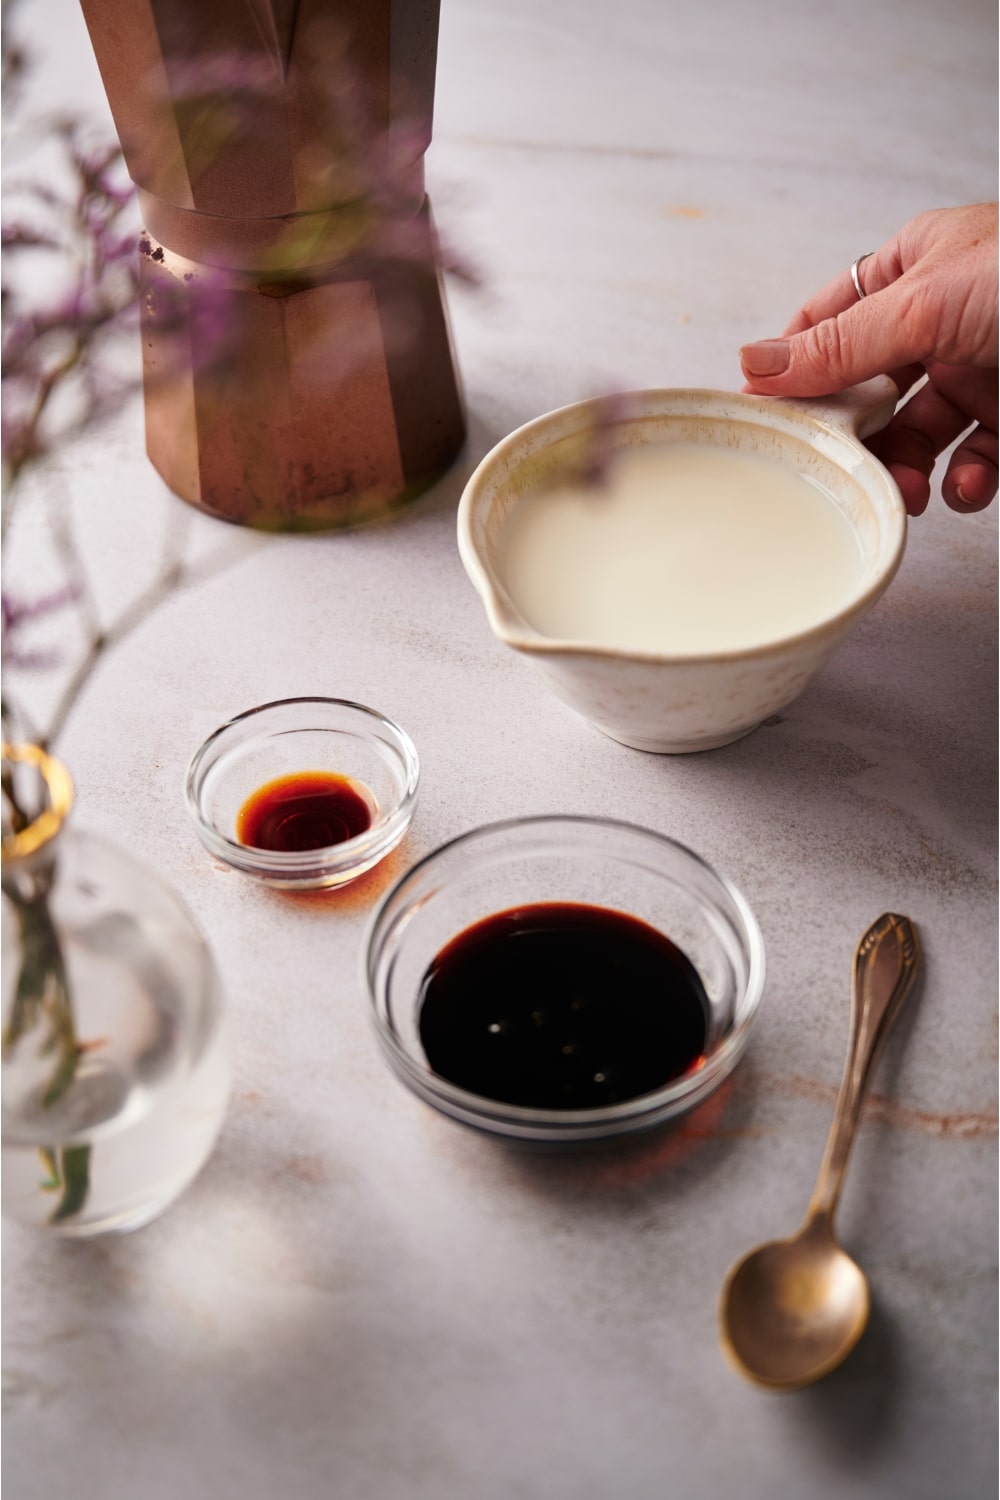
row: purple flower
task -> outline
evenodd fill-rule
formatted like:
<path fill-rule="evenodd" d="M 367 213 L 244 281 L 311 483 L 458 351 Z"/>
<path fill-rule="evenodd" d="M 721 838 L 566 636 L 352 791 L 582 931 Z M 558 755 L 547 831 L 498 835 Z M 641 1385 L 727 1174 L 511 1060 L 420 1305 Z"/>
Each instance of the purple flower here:
<path fill-rule="evenodd" d="M 6 591 L 0 594 L 0 622 L 0 657 L 6 666 L 24 670 L 42 670 L 57 665 L 61 658 L 60 653 L 53 650 L 39 650 L 23 647 L 19 642 L 27 627 L 60 611 L 75 603 L 79 597 L 79 587 L 68 584 L 29 600 L 16 598 Z"/>

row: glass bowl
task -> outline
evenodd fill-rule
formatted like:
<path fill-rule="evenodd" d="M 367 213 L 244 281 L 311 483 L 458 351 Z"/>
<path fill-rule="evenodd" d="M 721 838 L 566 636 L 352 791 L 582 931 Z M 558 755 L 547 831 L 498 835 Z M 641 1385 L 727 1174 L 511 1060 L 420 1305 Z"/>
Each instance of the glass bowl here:
<path fill-rule="evenodd" d="M 210 853 L 236 870 L 273 887 L 285 889 L 329 888 L 347 883 L 373 867 L 400 842 L 413 817 L 418 789 L 419 763 L 415 746 L 403 729 L 375 710 L 347 700 L 304 696 L 270 703 L 242 713 L 216 730 L 194 754 L 185 779 L 185 800 L 199 837 Z M 313 849 L 277 851 L 248 846 L 236 838 L 237 815 L 251 796 L 276 778 L 311 772 L 329 772 L 363 784 L 373 796 L 376 810 L 370 828 L 339 843 Z"/>
<path fill-rule="evenodd" d="M 756 921 L 742 894 L 693 852 L 673 839 L 627 823 L 584 817 L 547 816 L 501 822 L 472 831 L 442 846 L 406 872 L 387 894 L 370 923 L 362 955 L 363 980 L 370 999 L 378 1041 L 393 1071 L 422 1099 L 457 1120 L 499 1136 L 537 1142 L 570 1143 L 619 1136 L 668 1121 L 705 1100 L 729 1074 L 745 1049 L 761 998 L 765 972 L 764 944 Z M 427 1062 L 418 1031 L 422 981 L 439 952 L 467 928 L 498 912 L 549 901 L 609 908 L 646 922 L 682 950 L 700 977 L 708 1001 L 708 1032 L 703 1054 L 694 1067 L 651 1092 L 600 1107 L 575 1110 L 515 1106 L 462 1089 L 434 1072 Z"/>

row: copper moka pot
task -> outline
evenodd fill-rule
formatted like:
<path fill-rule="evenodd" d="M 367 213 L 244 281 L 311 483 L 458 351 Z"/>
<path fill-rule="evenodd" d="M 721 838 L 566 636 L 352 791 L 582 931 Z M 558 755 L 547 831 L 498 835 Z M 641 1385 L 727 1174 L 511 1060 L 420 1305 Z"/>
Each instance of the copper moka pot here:
<path fill-rule="evenodd" d="M 174 492 L 212 515 L 243 524 L 283 530 L 325 529 L 377 519 L 427 487 L 451 462 L 465 437 L 464 416 L 441 290 L 437 244 L 423 183 L 423 155 L 430 141 L 439 0 L 128 0 L 82 0 L 82 6 L 145 225 L 140 244 L 141 309 L 147 452 Z"/>

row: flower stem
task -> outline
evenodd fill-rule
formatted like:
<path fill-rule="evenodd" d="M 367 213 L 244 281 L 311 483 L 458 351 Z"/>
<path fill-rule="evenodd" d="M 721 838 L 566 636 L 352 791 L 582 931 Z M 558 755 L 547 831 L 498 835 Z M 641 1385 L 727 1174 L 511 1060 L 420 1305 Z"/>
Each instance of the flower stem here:
<path fill-rule="evenodd" d="M 3 1057 L 8 1058 L 23 1036 L 45 1021 L 49 1028 L 41 1049 L 43 1054 L 53 1052 L 57 1054 L 56 1068 L 43 1096 L 43 1106 L 52 1107 L 72 1083 L 80 1057 L 69 987 L 60 939 L 49 910 L 47 884 L 28 900 L 14 891 L 11 882 L 5 882 L 5 894 L 11 902 L 19 925 L 21 961 L 8 1023 L 3 1032 L 2 1043 Z"/>

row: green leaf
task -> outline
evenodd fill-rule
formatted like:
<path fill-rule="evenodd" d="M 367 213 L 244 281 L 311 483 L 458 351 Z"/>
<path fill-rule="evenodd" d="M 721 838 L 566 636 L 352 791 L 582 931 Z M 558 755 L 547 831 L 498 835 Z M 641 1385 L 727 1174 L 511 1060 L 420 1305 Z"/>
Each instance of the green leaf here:
<path fill-rule="evenodd" d="M 89 1191 L 90 1146 L 66 1147 L 60 1154 L 61 1175 L 64 1187 L 63 1195 L 49 1221 L 52 1225 L 56 1224 L 74 1216 L 82 1209 Z"/>

